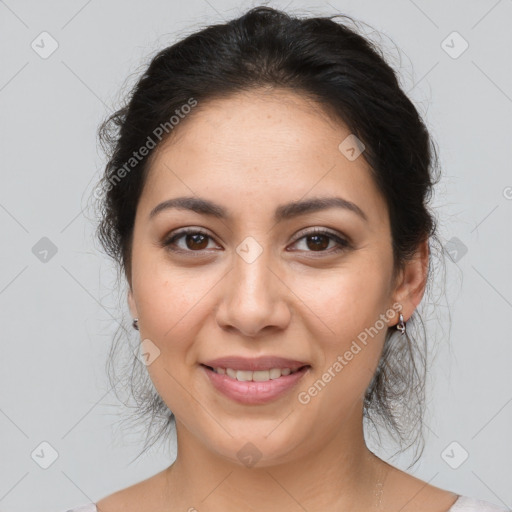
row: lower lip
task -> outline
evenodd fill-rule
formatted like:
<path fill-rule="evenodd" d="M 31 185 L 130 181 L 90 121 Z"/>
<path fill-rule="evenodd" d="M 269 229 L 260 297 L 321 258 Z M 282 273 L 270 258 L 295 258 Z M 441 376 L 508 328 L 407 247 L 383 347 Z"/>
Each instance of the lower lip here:
<path fill-rule="evenodd" d="M 200 365 L 214 387 L 219 391 L 229 398 L 239 403 L 246 404 L 264 404 L 277 399 L 292 389 L 310 368 L 310 366 L 306 366 L 294 373 L 267 381 L 239 381 L 230 377 L 225 374 L 219 374 L 203 365 Z"/>

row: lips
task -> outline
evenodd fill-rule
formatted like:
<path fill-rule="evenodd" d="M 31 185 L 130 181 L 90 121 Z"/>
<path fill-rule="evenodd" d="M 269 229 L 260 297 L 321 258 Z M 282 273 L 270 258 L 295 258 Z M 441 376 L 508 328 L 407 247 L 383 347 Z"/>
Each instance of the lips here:
<path fill-rule="evenodd" d="M 255 358 L 247 358 L 236 356 L 227 356 L 220 358 L 207 360 L 199 364 L 203 373 L 214 389 L 236 402 L 247 405 L 262 405 L 276 400 L 288 393 L 310 372 L 311 365 L 306 362 L 278 356 L 262 356 Z"/>
<path fill-rule="evenodd" d="M 203 374 L 214 389 L 233 401 L 246 405 L 263 405 L 275 401 L 291 392 L 308 373 L 311 367 L 307 365 L 291 373 L 284 374 L 278 377 L 262 381 L 258 380 L 248 380 L 244 378 L 242 381 L 231 377 L 227 374 L 220 374 L 213 370 L 208 366 L 201 364 L 200 368 Z M 246 372 L 252 374 L 252 372 L 243 370 L 237 370 L 237 374 Z M 268 374 L 268 371 L 260 370 L 255 373 L 263 372 Z"/>

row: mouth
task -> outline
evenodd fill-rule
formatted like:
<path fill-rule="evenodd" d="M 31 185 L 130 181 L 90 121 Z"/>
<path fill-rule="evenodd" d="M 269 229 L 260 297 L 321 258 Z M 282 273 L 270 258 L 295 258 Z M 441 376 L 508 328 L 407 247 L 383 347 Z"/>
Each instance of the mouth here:
<path fill-rule="evenodd" d="M 311 365 L 307 364 L 293 368 L 287 367 L 273 367 L 269 369 L 251 370 L 237 369 L 229 367 L 211 366 L 202 363 L 198 366 L 203 372 L 209 385 L 215 390 L 234 402 L 245 405 L 263 405 L 288 395 L 311 369 Z"/>

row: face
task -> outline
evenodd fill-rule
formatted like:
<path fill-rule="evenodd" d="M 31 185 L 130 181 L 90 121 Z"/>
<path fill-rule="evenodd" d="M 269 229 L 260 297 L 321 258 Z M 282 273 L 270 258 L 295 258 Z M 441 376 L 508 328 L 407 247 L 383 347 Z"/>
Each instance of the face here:
<path fill-rule="evenodd" d="M 421 298 L 422 288 L 414 295 L 406 286 L 423 278 L 419 273 L 409 275 L 409 282 L 396 287 L 391 281 L 393 264 L 390 228 L 386 203 L 374 185 L 364 156 L 355 157 L 339 145 L 351 134 L 344 125 L 327 117 L 315 104 L 290 92 L 253 91 L 200 105 L 178 128 L 179 132 L 155 153 L 137 210 L 134 230 L 129 303 L 132 315 L 139 319 L 140 336 L 149 355 L 148 372 L 159 394 L 176 417 L 179 426 L 209 451 L 241 464 L 239 450 L 247 450 L 248 441 L 257 447 L 260 465 L 270 465 L 305 456 L 338 435 L 352 435 L 360 429 L 363 398 L 378 363 L 388 326 L 396 326 L 400 309 L 406 321 Z M 269 355 L 301 362 L 302 371 L 261 382 L 236 382 L 228 375 L 215 375 L 202 364 L 228 355 L 251 359 Z M 166 201 L 183 197 L 199 199 L 215 204 L 213 209 L 162 206 L 151 216 L 153 209 Z M 327 208 L 297 208 L 297 203 L 321 199 L 342 198 Z M 247 378 L 267 380 L 271 374 L 257 373 Z M 294 364 L 273 362 L 268 364 L 282 368 Z M 239 360 L 222 365 L 239 369 Z"/>

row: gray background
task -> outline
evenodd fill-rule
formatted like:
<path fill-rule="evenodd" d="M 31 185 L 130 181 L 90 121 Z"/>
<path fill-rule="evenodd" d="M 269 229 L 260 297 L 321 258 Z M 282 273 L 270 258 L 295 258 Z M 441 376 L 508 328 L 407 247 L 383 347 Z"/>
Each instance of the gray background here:
<path fill-rule="evenodd" d="M 141 438 L 118 426 L 122 411 L 105 377 L 105 361 L 117 320 L 129 320 L 123 290 L 115 292 L 115 269 L 92 240 L 94 215 L 86 205 L 104 161 L 95 137 L 98 124 L 118 103 L 122 87 L 128 88 L 155 51 L 205 24 L 230 18 L 259 3 L 210 0 L 125 2 L 118 0 L 26 1 L 0 0 L 0 128 L 1 154 L 0 223 L 2 230 L 0 258 L 0 304 L 2 349 L 0 380 L 0 511 L 57 511 L 92 501 L 153 475 L 171 463 L 174 440 L 131 463 L 141 448 Z M 432 339 L 439 339 L 428 386 L 427 445 L 422 461 L 409 471 L 436 486 L 512 507 L 511 443 L 512 407 L 510 318 L 512 303 L 511 235 L 512 231 L 511 115 L 512 111 L 512 1 L 422 1 L 418 0 L 302 2 L 270 2 L 299 14 L 350 14 L 391 38 L 400 50 L 384 37 L 380 39 L 395 67 L 400 66 L 403 86 L 420 110 L 440 147 L 444 175 L 434 200 L 443 242 L 455 261 L 448 257 L 446 295 L 433 312 Z M 59 45 L 56 51 L 45 59 L 30 46 L 34 40 L 39 52 L 51 50 L 51 40 L 39 35 L 46 30 Z M 405 454 L 391 462 L 404 469 L 411 459 Z M 59 456 L 46 470 L 40 466 L 51 459 L 52 448 Z M 450 467 L 460 461 L 465 449 L 470 457 L 456 469 Z M 394 451 L 391 445 L 376 449 L 383 456 Z M 46 236 L 58 251 L 43 253 L 49 245 Z M 460 56 L 463 42 L 454 30 L 470 45 Z"/>

